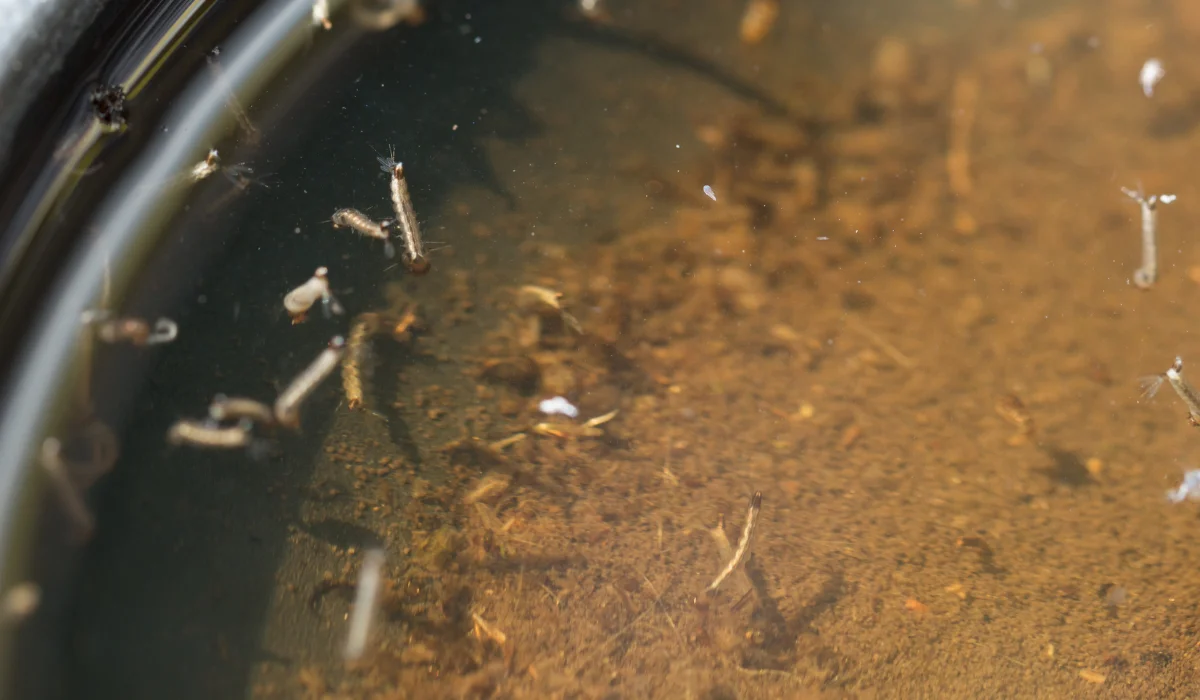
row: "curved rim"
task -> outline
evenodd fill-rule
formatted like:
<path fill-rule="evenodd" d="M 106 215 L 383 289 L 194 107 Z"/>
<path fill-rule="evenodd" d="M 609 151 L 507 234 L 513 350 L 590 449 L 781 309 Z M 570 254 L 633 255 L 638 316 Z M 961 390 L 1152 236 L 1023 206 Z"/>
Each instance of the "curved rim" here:
<path fill-rule="evenodd" d="M 309 41 L 312 0 L 269 0 L 235 31 L 221 49 L 223 72 L 203 71 L 183 93 L 156 127 L 156 134 L 111 190 L 110 196 L 88 226 L 78 248 L 71 255 L 19 351 L 0 417 L 0 547 L 0 580 L 10 584 L 23 578 L 28 565 L 25 555 L 36 526 L 36 509 L 30 508 L 27 491 L 43 487 L 36 465 L 40 444 L 67 423 L 77 380 L 82 375 L 83 338 L 80 315 L 97 303 L 103 293 L 107 268 L 111 265 L 112 297 L 118 300 L 158 242 L 167 222 L 189 192 L 168 186 L 173 176 L 203 156 L 207 146 L 232 129 L 234 121 L 225 103 L 229 90 L 242 97 L 258 93 L 270 78 Z"/>

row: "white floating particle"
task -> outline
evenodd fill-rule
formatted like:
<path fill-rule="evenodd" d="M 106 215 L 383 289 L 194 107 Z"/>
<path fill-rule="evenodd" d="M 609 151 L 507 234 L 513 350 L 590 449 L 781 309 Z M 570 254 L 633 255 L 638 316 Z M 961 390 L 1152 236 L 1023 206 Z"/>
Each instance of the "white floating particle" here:
<path fill-rule="evenodd" d="M 539 403 L 539 410 L 548 415 L 564 415 L 571 418 L 576 418 L 579 414 L 578 408 L 573 405 L 566 399 L 560 396 L 544 400 Z"/>
<path fill-rule="evenodd" d="M 1183 481 L 1178 487 L 1167 492 L 1167 499 L 1173 503 L 1180 503 L 1186 500 L 1200 500 L 1200 470 L 1193 470 L 1186 471 L 1184 475 Z"/>
<path fill-rule="evenodd" d="M 718 201 L 714 191 L 711 186 L 705 185 L 703 188 L 704 194 L 714 201 Z"/>
<path fill-rule="evenodd" d="M 1165 76 L 1165 71 L 1159 59 L 1151 58 L 1144 63 L 1139 74 L 1139 81 L 1146 97 L 1152 97 L 1155 85 Z"/>

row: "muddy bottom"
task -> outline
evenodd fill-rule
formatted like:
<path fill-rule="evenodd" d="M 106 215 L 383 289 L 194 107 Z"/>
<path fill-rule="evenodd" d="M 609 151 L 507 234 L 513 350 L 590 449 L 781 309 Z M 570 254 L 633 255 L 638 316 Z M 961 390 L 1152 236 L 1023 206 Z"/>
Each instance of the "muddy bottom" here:
<path fill-rule="evenodd" d="M 1196 508 L 1164 502 L 1196 437 L 1174 395 L 1139 405 L 1137 382 L 1192 350 L 1185 299 L 1197 296 L 1196 253 L 1179 243 L 1194 201 L 1187 151 L 1196 144 L 1187 94 L 1197 72 L 1181 60 L 1151 101 L 1133 80 L 1150 49 L 1169 56 L 1160 23 L 1133 31 L 1139 12 L 1117 3 L 1099 16 L 1079 6 L 1007 24 L 1004 31 L 926 35 L 881 37 L 859 67 L 806 99 L 799 113 L 777 115 L 751 105 L 694 127 L 711 152 L 680 172 L 658 171 L 649 156 L 629 168 L 668 219 L 625 226 L 609 243 L 544 251 L 506 295 L 485 301 L 501 318 L 482 347 L 438 347 L 444 319 L 435 318 L 406 352 L 443 353 L 464 372 L 446 384 L 422 385 L 409 365 L 376 401 L 409 426 L 419 465 L 393 443 L 376 415 L 339 409 L 317 482 L 332 498 L 304 504 L 304 520 L 368 530 L 389 553 L 375 648 L 350 667 L 295 643 L 295 625 L 268 626 L 265 645 L 302 656 L 297 667 L 262 667 L 255 696 L 372 697 L 957 697 L 1185 697 L 1195 686 Z M 309 527 L 283 565 L 278 615 L 303 607 L 314 636 L 341 639 L 364 544 L 313 538 Z M 1139 249 L 1138 207 L 1118 190 L 1138 184 L 1179 194 L 1179 201 L 1161 209 L 1162 281 L 1145 293 L 1129 284 Z M 748 559 L 713 592 L 707 590 L 740 540 L 751 494 L 764 494 Z M 541 415 L 537 404 L 559 395 L 578 408 L 575 419 Z"/>

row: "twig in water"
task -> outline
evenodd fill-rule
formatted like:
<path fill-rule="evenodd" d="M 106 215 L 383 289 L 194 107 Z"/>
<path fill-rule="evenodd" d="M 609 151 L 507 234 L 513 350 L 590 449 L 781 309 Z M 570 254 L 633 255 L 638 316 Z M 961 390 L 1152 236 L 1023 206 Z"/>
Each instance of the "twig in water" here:
<path fill-rule="evenodd" d="M 912 370 L 918 365 L 915 361 L 905 355 L 892 344 L 851 316 L 847 321 L 847 326 L 861 335 L 878 347 L 895 362 L 903 368 Z"/>
<path fill-rule="evenodd" d="M 761 492 L 755 492 L 751 500 L 744 526 L 743 532 L 733 556 L 724 568 L 713 581 L 707 589 L 707 593 L 714 593 L 724 580 L 741 564 L 749 550 L 749 546 L 761 507 L 762 497 Z"/>

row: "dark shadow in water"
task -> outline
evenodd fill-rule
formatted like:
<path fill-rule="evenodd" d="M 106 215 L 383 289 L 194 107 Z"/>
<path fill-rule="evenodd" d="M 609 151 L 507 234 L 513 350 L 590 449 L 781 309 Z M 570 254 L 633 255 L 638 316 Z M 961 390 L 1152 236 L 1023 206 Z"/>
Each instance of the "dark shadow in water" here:
<path fill-rule="evenodd" d="M 1092 485 L 1097 483 L 1086 467 L 1084 462 L 1077 454 L 1051 446 L 1047 446 L 1042 449 L 1053 461 L 1052 465 L 1038 470 L 1056 483 L 1074 488 Z"/>
<path fill-rule="evenodd" d="M 1149 123 L 1147 127 L 1147 134 L 1151 137 L 1157 139 L 1167 139 L 1183 137 L 1193 131 L 1200 122 L 1200 92 L 1193 92 L 1182 102 L 1163 104 L 1159 105 Z"/>
<path fill-rule="evenodd" d="M 311 536 L 343 549 L 376 547 L 382 545 L 382 540 L 376 532 L 355 524 L 333 519 L 321 519 L 302 523 L 300 527 Z"/>
<path fill-rule="evenodd" d="M 568 19 L 554 26 L 554 33 L 599 45 L 631 51 L 663 65 L 682 69 L 704 78 L 726 89 L 731 93 L 760 106 L 765 113 L 777 116 L 791 117 L 800 121 L 799 116 L 791 113 L 787 105 L 751 83 L 740 78 L 720 65 L 701 56 L 681 48 L 673 46 L 657 37 L 627 29 L 601 23 Z"/>
<path fill-rule="evenodd" d="M 416 372 L 420 366 L 432 366 L 435 362 L 430 358 L 413 352 L 406 347 L 396 351 L 394 344 L 389 344 L 388 348 L 374 354 L 377 359 L 377 366 L 372 370 L 373 378 L 370 388 L 364 388 L 371 393 L 382 414 L 386 416 L 388 432 L 393 445 L 398 448 L 406 462 L 414 468 L 419 470 L 423 463 L 419 447 L 401 411 L 392 407 L 389 398 L 401 395 L 401 388 L 399 374 L 402 368 L 408 368 L 408 372 Z M 376 347 L 389 342 L 378 337 L 375 341 Z"/>

